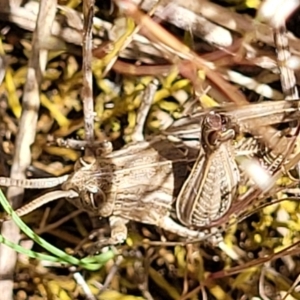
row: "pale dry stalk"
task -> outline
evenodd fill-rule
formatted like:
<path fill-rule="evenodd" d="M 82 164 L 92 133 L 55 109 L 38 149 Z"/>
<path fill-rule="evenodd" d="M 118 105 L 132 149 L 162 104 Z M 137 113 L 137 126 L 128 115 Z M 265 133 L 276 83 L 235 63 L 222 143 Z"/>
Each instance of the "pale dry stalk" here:
<path fill-rule="evenodd" d="M 30 165 L 31 159 L 31 154 L 30 147 L 34 141 L 39 107 L 40 103 L 40 85 L 47 61 L 47 50 L 44 50 L 43 42 L 47 36 L 51 36 L 51 28 L 55 17 L 56 9 L 56 1 L 50 0 L 41 0 L 40 7 L 32 42 L 32 52 L 29 61 L 26 82 L 23 95 L 22 114 L 19 125 L 19 131 L 16 138 L 15 151 L 11 173 L 11 178 L 20 179 L 25 179 L 25 169 Z M 15 251 L 2 244 L 0 246 L 0 274 L 8 276 L 9 280 L 0 280 L 1 299 L 6 300 L 13 300 L 13 282 L 12 277 L 17 256 Z M 11 220 L 2 225 L 2 235 L 9 240 L 18 243 L 19 237 L 19 228 Z M 21 206 L 24 189 L 19 187 L 10 187 L 7 192 L 7 196 L 13 207 L 17 207 Z"/>

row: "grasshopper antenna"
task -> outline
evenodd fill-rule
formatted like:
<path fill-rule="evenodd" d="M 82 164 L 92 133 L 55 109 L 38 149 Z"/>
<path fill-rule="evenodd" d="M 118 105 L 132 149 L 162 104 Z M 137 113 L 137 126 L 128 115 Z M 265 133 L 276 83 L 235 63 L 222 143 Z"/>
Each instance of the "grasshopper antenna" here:
<path fill-rule="evenodd" d="M 47 178 L 29 179 L 17 179 L 4 177 L 0 177 L 0 186 L 4 186 L 8 187 L 13 186 L 20 187 L 28 189 L 42 189 L 55 187 L 63 183 L 68 179 L 69 175 L 62 175 L 64 176 Z"/>

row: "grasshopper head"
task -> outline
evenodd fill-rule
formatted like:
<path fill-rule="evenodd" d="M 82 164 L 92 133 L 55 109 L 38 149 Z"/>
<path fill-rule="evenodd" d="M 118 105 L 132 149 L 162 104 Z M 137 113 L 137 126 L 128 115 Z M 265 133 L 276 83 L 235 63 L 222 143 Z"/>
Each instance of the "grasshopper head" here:
<path fill-rule="evenodd" d="M 73 203 L 77 206 L 102 217 L 106 217 L 112 214 L 113 208 L 113 204 L 107 201 L 106 193 L 109 191 L 112 179 L 112 171 L 109 164 L 102 166 L 97 163 L 96 159 L 89 162 L 84 161 L 81 157 L 76 163 L 74 173 L 70 175 L 67 181 L 63 184 L 62 188 L 65 190 L 73 190 L 78 193 L 81 201 L 77 204 Z"/>
<path fill-rule="evenodd" d="M 232 130 L 232 125 L 230 120 L 226 115 L 216 113 L 212 111 L 205 116 L 203 121 L 202 134 L 202 141 L 204 142 L 204 146 L 212 151 L 217 149 L 221 144 L 234 138 L 235 134 L 234 128 Z"/>

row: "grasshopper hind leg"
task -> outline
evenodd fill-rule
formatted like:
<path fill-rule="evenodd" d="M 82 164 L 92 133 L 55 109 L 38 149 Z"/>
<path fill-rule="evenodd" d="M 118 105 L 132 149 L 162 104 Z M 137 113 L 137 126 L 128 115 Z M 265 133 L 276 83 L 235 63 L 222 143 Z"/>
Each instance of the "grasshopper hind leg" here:
<path fill-rule="evenodd" d="M 159 226 L 165 230 L 173 233 L 185 238 L 191 242 L 198 241 L 208 240 L 211 244 L 216 245 L 228 256 L 233 260 L 238 260 L 239 256 L 234 250 L 224 243 L 223 237 L 217 228 L 211 228 L 209 234 L 205 231 L 199 231 L 190 229 L 179 224 L 175 222 L 172 218 L 168 217 L 164 217 L 161 221 Z"/>

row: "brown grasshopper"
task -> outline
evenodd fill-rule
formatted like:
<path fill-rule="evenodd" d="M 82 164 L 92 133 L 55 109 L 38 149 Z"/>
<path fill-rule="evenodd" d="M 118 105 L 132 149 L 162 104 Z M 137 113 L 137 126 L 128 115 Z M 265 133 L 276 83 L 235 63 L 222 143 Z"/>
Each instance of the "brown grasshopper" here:
<path fill-rule="evenodd" d="M 235 196 L 240 177 L 239 171 L 234 158 L 232 143 L 235 133 L 234 129 L 230 128 L 230 120 L 223 115 L 210 112 L 203 120 L 201 128 L 201 141 L 202 145 L 200 152 L 188 179 L 185 182 L 178 196 L 176 203 L 176 211 L 179 219 L 184 225 L 198 227 L 209 225 L 210 221 L 219 218 L 227 212 L 232 203 L 232 201 Z"/>
<path fill-rule="evenodd" d="M 111 238 L 105 243 L 116 243 L 123 242 L 127 235 L 126 223 L 131 220 L 147 224 L 152 224 L 186 238 L 204 239 L 206 235 L 203 231 L 189 229 L 194 227 L 209 226 L 211 221 L 214 221 L 226 214 L 232 203 L 239 180 L 239 174 L 233 155 L 228 156 L 233 146 L 235 123 L 246 129 L 250 124 L 244 114 L 247 109 L 251 119 L 251 107 L 261 121 L 270 124 L 270 122 L 289 121 L 294 118 L 298 118 L 298 100 L 293 101 L 279 101 L 280 107 L 269 104 L 271 108 L 262 113 L 257 113 L 265 104 L 252 104 L 226 113 L 226 109 L 201 113 L 202 124 L 201 135 L 201 152 L 190 149 L 183 151 L 163 137 L 156 137 L 150 141 L 129 144 L 123 149 L 107 153 L 103 150 L 101 156 L 96 156 L 90 163 L 81 159 L 76 163 L 73 174 L 53 179 L 16 181 L 5 178 L 0 178 L 0 185 L 21 185 L 28 188 L 57 186 L 63 183 L 62 187 L 63 191 L 50 192 L 16 211 L 19 215 L 23 215 L 49 201 L 65 197 L 78 207 L 83 208 L 101 217 L 109 217 L 112 230 Z M 205 199 L 207 191 L 213 187 L 212 207 L 201 206 L 201 202 L 206 205 Z M 170 213 L 175 203 L 177 216 L 185 226 L 178 224 L 170 217 Z M 198 159 L 187 180 L 189 162 L 193 162 Z M 217 177 L 210 177 L 215 169 Z M 234 114 L 234 123 L 229 117 Z M 199 135 L 201 126 L 198 125 Z"/>
<path fill-rule="evenodd" d="M 188 173 L 188 163 L 194 161 L 197 155 L 197 151 L 183 151 L 164 138 L 157 137 L 148 142 L 133 143 L 120 150 L 98 156 L 89 163 L 80 158 L 74 168 L 74 173 L 69 176 L 63 176 L 59 178 L 26 180 L 21 182 L 6 178 L 0 178 L 0 184 L 7 186 L 12 184 L 19 185 L 29 188 L 53 187 L 62 183 L 62 191 L 51 192 L 35 200 L 16 211 L 21 216 L 50 201 L 60 198 L 65 197 L 75 205 L 101 217 L 110 217 L 111 232 L 111 239 L 104 242 L 110 244 L 123 242 L 127 236 L 127 230 L 125 225 L 129 220 L 156 225 L 166 230 L 187 238 L 204 238 L 204 233 L 190 230 L 174 222 L 169 216 L 173 202 Z"/>
<path fill-rule="evenodd" d="M 234 148 L 233 139 L 235 135 L 234 128 L 255 134 L 257 126 L 289 121 L 294 118 L 298 120 L 299 112 L 298 106 L 299 100 L 291 100 L 289 101 L 267 102 L 256 104 L 237 107 L 235 110 L 224 111 L 224 108 L 217 108 L 209 112 L 204 119 L 202 124 L 197 123 L 198 118 L 203 118 L 203 111 L 190 117 L 184 118 L 175 123 L 170 129 L 165 131 L 165 134 L 178 137 L 189 146 L 199 147 L 199 155 L 189 176 L 185 182 L 176 200 L 176 210 L 178 219 L 186 226 L 196 228 L 209 227 L 216 223 L 217 220 L 225 215 L 235 200 L 236 192 L 240 178 L 240 174 L 235 159 L 235 155 L 245 152 L 244 144 L 237 143 Z M 269 189 L 275 183 L 271 179 L 272 175 L 279 170 L 282 163 L 284 155 L 290 153 L 289 144 L 292 144 L 287 137 L 282 136 L 277 138 L 282 146 L 285 142 L 286 151 L 282 153 L 278 159 L 279 163 L 272 161 L 268 167 L 271 174 L 267 174 L 268 178 L 268 182 L 260 184 L 262 189 Z M 257 139 L 253 139 L 248 148 L 253 148 L 253 141 L 256 145 L 254 150 L 260 154 L 264 149 L 264 144 Z M 270 113 L 270 118 L 264 117 Z M 260 172 L 265 172 L 262 168 Z M 201 137 L 199 140 L 199 133 Z"/>

